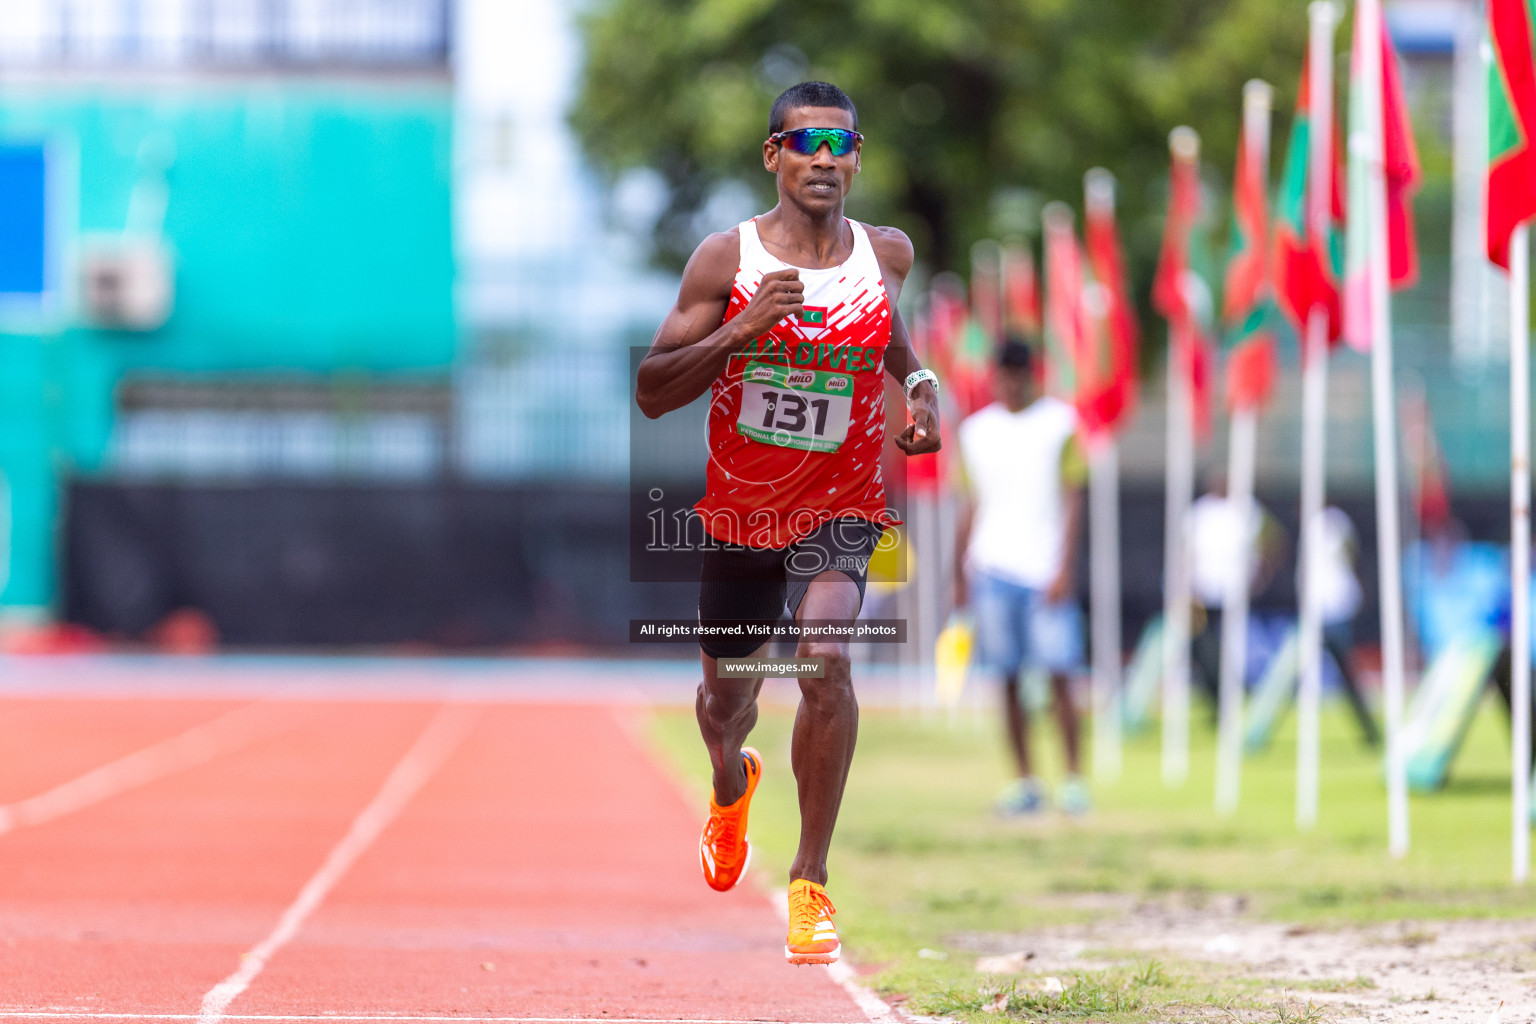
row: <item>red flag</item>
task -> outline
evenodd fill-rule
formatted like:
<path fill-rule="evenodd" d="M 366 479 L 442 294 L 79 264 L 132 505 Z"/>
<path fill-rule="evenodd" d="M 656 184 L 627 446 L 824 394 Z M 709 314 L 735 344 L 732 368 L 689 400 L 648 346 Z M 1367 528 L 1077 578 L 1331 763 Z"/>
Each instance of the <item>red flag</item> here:
<path fill-rule="evenodd" d="M 1029 249 L 1021 245 L 1007 247 L 1003 254 L 1005 321 L 1008 328 L 1030 337 L 1037 336 L 1041 329 L 1040 299 L 1035 265 Z"/>
<path fill-rule="evenodd" d="M 925 333 L 927 337 L 929 350 L 926 358 L 941 380 L 947 380 L 953 369 L 959 332 L 966 316 L 963 283 L 953 274 L 943 274 L 936 277 L 930 290 Z"/>
<path fill-rule="evenodd" d="M 1128 415 L 1133 405 L 1139 332 L 1135 310 L 1130 297 L 1121 247 L 1114 219 L 1112 180 L 1106 177 L 1102 188 L 1089 184 L 1085 206 L 1085 237 L 1089 262 L 1096 280 L 1102 313 L 1101 328 L 1107 335 L 1107 359 L 1100 360 L 1092 387 L 1087 389 L 1079 409 L 1079 415 L 1090 434 L 1099 431 L 1113 431 Z"/>
<path fill-rule="evenodd" d="M 946 273 L 936 276 L 929 298 L 929 315 L 933 354 L 933 368 L 943 383 L 941 393 L 961 417 L 965 416 L 991 401 L 992 340 L 968 310 L 965 284 L 958 275 Z"/>
<path fill-rule="evenodd" d="M 1389 280 L 1394 290 L 1409 287 L 1419 280 L 1418 257 L 1411 202 L 1422 175 L 1400 79 L 1398 57 L 1383 18 L 1381 34 L 1383 82 L 1384 169 L 1386 182 L 1389 256 Z"/>
<path fill-rule="evenodd" d="M 1351 156 L 1349 174 L 1350 221 L 1347 234 L 1344 311 L 1344 337 L 1354 347 L 1368 351 L 1375 336 L 1369 283 L 1377 260 L 1386 257 L 1388 282 L 1393 289 L 1408 287 L 1418 279 L 1418 262 L 1410 201 L 1419 179 L 1419 165 L 1402 92 L 1395 49 L 1377 8 L 1373 26 L 1357 11 L 1351 66 L 1350 105 Z M 1387 253 L 1376 252 L 1375 232 L 1380 227 L 1369 222 L 1376 215 L 1368 203 L 1369 157 L 1380 152 L 1385 189 Z M 1365 82 L 1366 57 L 1372 47 L 1380 47 L 1381 139 L 1372 139 L 1373 125 L 1367 124 L 1368 90 L 1378 84 Z"/>
<path fill-rule="evenodd" d="M 1152 296 L 1155 309 L 1167 319 L 1178 365 L 1187 376 L 1192 401 L 1197 436 L 1207 436 L 1210 423 L 1209 379 L 1210 375 L 1209 290 L 1190 267 L 1190 237 L 1201 208 L 1197 142 L 1193 131 L 1178 129 L 1175 135 L 1168 210 Z"/>
<path fill-rule="evenodd" d="M 1159 260 L 1154 279 L 1152 297 L 1154 308 L 1168 320 L 1171 327 L 1181 327 L 1192 317 L 1183 281 L 1189 270 L 1189 234 L 1199 213 L 1200 195 L 1197 160 L 1192 156 L 1186 159 L 1176 157 L 1172 162 L 1169 184 L 1169 200 Z"/>
<path fill-rule="evenodd" d="M 963 282 L 957 275 L 946 273 L 936 276 L 929 290 L 927 308 L 919 318 L 914 330 L 914 343 L 925 366 L 934 371 L 944 386 L 940 389 L 941 417 L 947 417 L 958 408 L 957 396 L 951 393 L 951 385 L 965 375 L 956 373 L 956 367 L 964 361 L 960 352 L 961 334 L 968 319 Z M 906 458 L 900 463 L 907 485 L 916 493 L 934 493 L 945 476 L 948 448 L 939 452 Z"/>
<path fill-rule="evenodd" d="M 888 480 L 901 478 L 911 493 L 932 494 L 937 492 L 942 478 L 939 455 L 944 451 L 902 458 L 893 462 L 888 448 L 882 460 Z M 910 338 L 913 349 L 925 367 L 933 370 L 943 380 L 946 374 L 940 355 L 940 348 L 934 307 L 938 291 L 934 290 L 929 293 L 928 308 L 919 313 L 909 326 Z M 887 416 L 896 416 L 895 407 L 887 402 Z M 945 396 L 941 390 L 940 399 L 942 405 Z"/>
<path fill-rule="evenodd" d="M 1536 13 L 1530 0 L 1488 0 L 1488 24 L 1494 59 L 1490 72 L 1489 121 L 1490 161 L 1487 174 L 1487 250 L 1492 261 L 1507 270 L 1510 237 L 1516 227 L 1536 215 L 1536 109 L 1536 27 Z"/>
<path fill-rule="evenodd" d="M 1335 130 L 1330 188 L 1331 224 L 1325 237 L 1317 238 L 1307 214 L 1311 172 L 1311 147 L 1316 126 L 1310 123 L 1310 65 L 1305 59 L 1276 207 L 1274 227 L 1274 271 L 1278 304 L 1296 330 L 1304 334 L 1311 310 L 1320 304 L 1327 310 L 1329 340 L 1337 342 L 1342 334 L 1342 313 L 1339 283 L 1341 260 L 1335 244 L 1340 241 L 1339 228 L 1345 217 L 1342 165 L 1343 150 Z"/>
<path fill-rule="evenodd" d="M 1247 338 L 1230 351 L 1227 360 L 1226 400 L 1232 409 L 1257 409 L 1267 403 L 1273 392 L 1278 375 L 1278 358 L 1273 337 L 1267 334 Z"/>
<path fill-rule="evenodd" d="M 1088 342 L 1088 326 L 1083 303 L 1083 279 L 1081 255 L 1073 228 L 1071 212 L 1063 203 L 1051 203 L 1044 212 L 1044 239 L 1046 292 L 1045 317 L 1046 390 L 1077 406 L 1084 386 L 1085 352 Z"/>

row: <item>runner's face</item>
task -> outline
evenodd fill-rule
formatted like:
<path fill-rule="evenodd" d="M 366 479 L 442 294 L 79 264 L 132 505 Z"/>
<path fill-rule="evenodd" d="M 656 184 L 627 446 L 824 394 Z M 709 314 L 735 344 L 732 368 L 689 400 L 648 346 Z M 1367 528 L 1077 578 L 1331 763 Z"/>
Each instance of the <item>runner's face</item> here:
<path fill-rule="evenodd" d="M 853 176 L 859 172 L 860 144 L 856 143 L 852 151 L 841 157 L 833 157 L 829 146 L 824 145 L 813 155 L 807 157 L 780 143 L 764 142 L 764 161 L 766 169 L 778 176 L 780 194 L 811 210 L 837 208 L 850 190 Z M 782 131 L 808 127 L 854 129 L 852 114 L 840 108 L 802 107 L 787 111 Z"/>

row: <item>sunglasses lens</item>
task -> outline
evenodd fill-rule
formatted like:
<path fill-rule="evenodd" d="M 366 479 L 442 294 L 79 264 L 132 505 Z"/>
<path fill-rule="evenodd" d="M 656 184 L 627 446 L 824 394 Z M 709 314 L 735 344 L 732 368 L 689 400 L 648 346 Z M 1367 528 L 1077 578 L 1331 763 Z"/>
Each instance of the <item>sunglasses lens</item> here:
<path fill-rule="evenodd" d="M 850 132 L 840 130 L 826 133 L 826 140 L 829 144 L 833 156 L 838 157 L 844 156 L 852 150 L 855 140 L 854 135 Z"/>
<path fill-rule="evenodd" d="M 800 129 L 785 134 L 784 141 L 795 152 L 809 156 L 813 155 L 824 145 L 829 145 L 832 157 L 842 157 L 852 151 L 856 138 L 854 133 L 839 129 Z"/>

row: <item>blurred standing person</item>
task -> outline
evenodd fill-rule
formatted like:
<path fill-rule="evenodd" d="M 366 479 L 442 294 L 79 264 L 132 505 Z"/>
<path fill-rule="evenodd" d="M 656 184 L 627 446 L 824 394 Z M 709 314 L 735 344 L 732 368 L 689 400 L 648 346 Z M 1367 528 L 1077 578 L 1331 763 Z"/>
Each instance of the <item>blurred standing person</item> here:
<path fill-rule="evenodd" d="M 1028 815 L 1042 811 L 1047 799 L 1030 751 L 1030 715 L 1021 691 L 1022 673 L 1035 669 L 1048 672 L 1069 775 L 1056 794 L 1056 805 L 1069 814 L 1084 814 L 1092 804 L 1081 772 L 1079 720 L 1070 689 L 1071 677 L 1082 668 L 1082 614 L 1075 601 L 1075 564 L 1083 514 L 1083 487 L 1088 469 L 1077 438 L 1077 416 L 1071 405 L 1040 392 L 1031 348 L 1011 337 L 996 352 L 996 401 L 967 418 L 960 426 L 960 497 L 957 544 L 956 607 L 971 607 L 975 618 L 978 662 L 1001 676 L 1007 736 L 1018 774 L 996 804 L 999 814 Z"/>
<path fill-rule="evenodd" d="M 1319 588 L 1323 646 L 1336 665 L 1345 697 L 1349 702 L 1366 743 L 1376 747 L 1380 741 L 1379 729 L 1366 703 L 1353 667 L 1353 622 L 1362 604 L 1363 591 L 1354 569 L 1359 543 L 1357 532 L 1347 513 L 1333 505 L 1323 509 L 1318 551 L 1308 560 L 1307 571 L 1314 574 Z"/>
<path fill-rule="evenodd" d="M 1228 497 L 1226 475 L 1218 470 L 1208 474 L 1206 490 L 1191 506 L 1187 527 L 1192 596 L 1203 614 L 1193 620 L 1198 624 L 1191 641 L 1193 679 L 1209 697 L 1214 720 L 1219 710 L 1219 691 L 1223 602 L 1234 573 L 1244 574 L 1251 598 L 1263 592 L 1281 563 L 1285 546 L 1282 528 L 1255 498 L 1251 503 L 1251 516 L 1244 517 L 1239 507 Z"/>
<path fill-rule="evenodd" d="M 710 393 L 706 493 L 696 508 L 715 544 L 705 551 L 698 605 L 703 668 L 696 704 L 698 723 L 713 769 L 713 790 L 698 853 L 706 882 L 719 892 L 734 888 L 749 863 L 748 807 L 764 770 L 760 754 L 744 744 L 757 719 L 757 701 L 764 677 L 724 673 L 718 659 L 763 657 L 770 647 L 747 627 L 776 623 L 787 610 L 799 622 L 852 624 L 863 600 L 869 560 L 890 517 L 879 464 L 885 441 L 884 374 L 902 381 L 912 422 L 894 441 L 908 456 L 940 449 L 936 377 L 917 362 L 896 304 L 914 259 L 912 244 L 900 229 L 864 225 L 844 217 L 844 201 L 860 168 L 862 138 L 853 101 L 828 82 L 805 82 L 787 89 L 772 105 L 761 159 L 775 179 L 779 202 L 771 211 L 704 239 L 685 268 L 678 297 L 639 368 L 635 399 L 645 415 L 655 418 Z M 859 721 L 846 639 L 804 639 L 795 656 L 821 661 L 821 672 L 804 676 L 790 749 L 800 808 L 800 843 L 790 871 L 785 959 L 794 964 L 833 964 L 841 953 L 827 883 L 827 855 L 853 755 Z"/>

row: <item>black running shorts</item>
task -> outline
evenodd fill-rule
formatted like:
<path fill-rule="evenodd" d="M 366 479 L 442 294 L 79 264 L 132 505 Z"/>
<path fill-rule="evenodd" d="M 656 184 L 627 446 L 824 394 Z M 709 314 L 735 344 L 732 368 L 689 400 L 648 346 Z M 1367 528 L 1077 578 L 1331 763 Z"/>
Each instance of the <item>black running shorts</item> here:
<path fill-rule="evenodd" d="M 824 571 L 840 571 L 858 586 L 861 603 L 866 585 L 868 562 L 884 531 L 882 526 L 863 518 L 845 517 L 831 520 L 787 548 L 765 549 L 724 543 L 704 554 L 698 609 L 700 623 L 777 623 L 787 610 L 794 617 L 812 580 Z M 763 644 L 757 639 L 704 638 L 700 645 L 704 653 L 713 658 L 750 656 Z"/>

